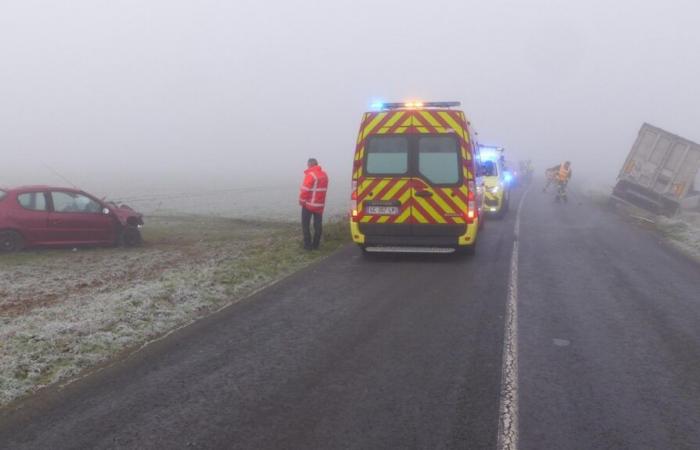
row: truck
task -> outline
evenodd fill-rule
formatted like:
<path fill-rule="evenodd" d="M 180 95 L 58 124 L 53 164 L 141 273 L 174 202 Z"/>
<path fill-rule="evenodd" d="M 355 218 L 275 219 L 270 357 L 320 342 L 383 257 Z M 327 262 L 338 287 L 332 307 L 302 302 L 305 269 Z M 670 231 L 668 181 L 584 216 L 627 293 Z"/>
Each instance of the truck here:
<path fill-rule="evenodd" d="M 700 200 L 700 193 L 696 191 L 695 181 L 700 167 L 700 146 L 696 143 L 652 125 L 644 122 L 619 174 L 612 195 L 613 200 L 622 201 L 647 210 L 655 214 L 673 216 L 682 208 L 695 208 Z"/>

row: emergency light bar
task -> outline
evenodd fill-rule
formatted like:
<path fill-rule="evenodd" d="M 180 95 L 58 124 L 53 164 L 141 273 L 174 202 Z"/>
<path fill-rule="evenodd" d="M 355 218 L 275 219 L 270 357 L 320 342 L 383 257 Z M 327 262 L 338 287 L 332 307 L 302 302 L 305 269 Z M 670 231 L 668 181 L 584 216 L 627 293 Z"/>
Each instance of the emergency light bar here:
<path fill-rule="evenodd" d="M 483 146 L 479 146 L 479 158 L 483 161 L 491 160 L 495 160 L 499 159 L 503 157 L 503 153 L 505 149 L 503 147 Z"/>
<path fill-rule="evenodd" d="M 439 102 L 424 102 L 417 101 L 413 102 L 395 102 L 389 103 L 377 102 L 372 104 L 372 109 L 381 110 L 386 110 L 408 108 L 406 109 L 423 108 L 444 108 L 457 107 L 461 105 L 461 102 L 457 101 Z"/>

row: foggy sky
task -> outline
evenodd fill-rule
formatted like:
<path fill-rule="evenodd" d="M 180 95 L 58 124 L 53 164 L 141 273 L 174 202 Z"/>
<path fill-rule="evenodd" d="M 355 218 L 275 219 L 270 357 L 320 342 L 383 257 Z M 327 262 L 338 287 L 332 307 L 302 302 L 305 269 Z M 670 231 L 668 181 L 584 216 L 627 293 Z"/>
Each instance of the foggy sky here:
<path fill-rule="evenodd" d="M 504 145 L 514 158 L 532 158 L 540 169 L 564 159 L 572 160 L 575 174 L 585 174 L 611 185 L 643 121 L 700 142 L 700 7 L 695 1 L 414 1 L 281 1 L 83 0 L 59 1 L 3 0 L 0 6 L 0 185 L 62 183 L 44 164 L 83 187 L 99 191 L 107 186 L 131 185 L 155 189 L 174 183 L 219 187 L 297 182 L 309 156 L 316 156 L 336 183 L 348 183 L 359 118 L 373 100 L 461 100 L 483 143 Z"/>

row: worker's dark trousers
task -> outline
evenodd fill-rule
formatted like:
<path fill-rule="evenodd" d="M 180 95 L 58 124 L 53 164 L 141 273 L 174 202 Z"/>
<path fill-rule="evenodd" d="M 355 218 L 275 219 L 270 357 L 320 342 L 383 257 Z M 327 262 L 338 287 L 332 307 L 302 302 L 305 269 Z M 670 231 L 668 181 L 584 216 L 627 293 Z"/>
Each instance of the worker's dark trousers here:
<path fill-rule="evenodd" d="M 302 225 L 304 244 L 304 249 L 317 249 L 319 248 L 322 231 L 322 213 L 318 213 L 312 212 L 302 206 Z M 314 229 L 314 235 L 312 241 L 310 229 L 310 223 L 313 215 Z"/>

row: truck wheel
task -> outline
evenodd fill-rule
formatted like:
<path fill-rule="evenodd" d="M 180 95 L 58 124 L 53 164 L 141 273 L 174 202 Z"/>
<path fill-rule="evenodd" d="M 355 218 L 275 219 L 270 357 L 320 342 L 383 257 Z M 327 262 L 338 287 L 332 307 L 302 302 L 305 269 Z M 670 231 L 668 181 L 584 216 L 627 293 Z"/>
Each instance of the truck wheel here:
<path fill-rule="evenodd" d="M 0 252 L 9 253 L 18 251 L 24 249 L 24 240 L 20 234 L 14 231 L 9 230 L 7 231 L 0 231 Z"/>

